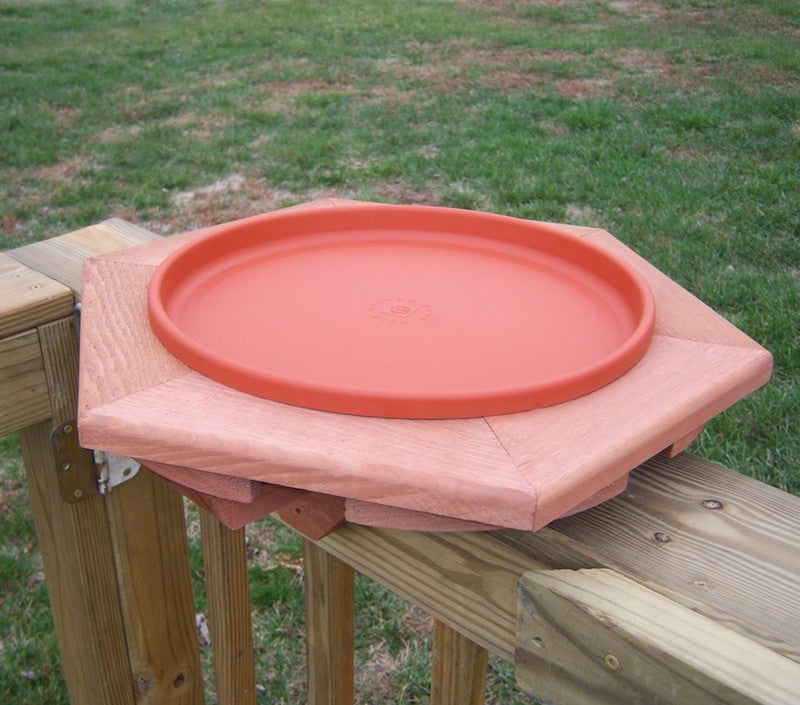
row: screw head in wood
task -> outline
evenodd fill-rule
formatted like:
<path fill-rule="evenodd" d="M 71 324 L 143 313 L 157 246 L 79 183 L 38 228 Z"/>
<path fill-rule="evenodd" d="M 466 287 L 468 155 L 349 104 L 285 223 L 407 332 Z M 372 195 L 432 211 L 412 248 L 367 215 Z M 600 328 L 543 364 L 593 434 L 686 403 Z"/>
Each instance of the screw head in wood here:
<path fill-rule="evenodd" d="M 611 670 L 620 670 L 621 665 L 618 659 L 615 655 L 609 653 L 604 656 L 604 662 L 606 666 Z"/>

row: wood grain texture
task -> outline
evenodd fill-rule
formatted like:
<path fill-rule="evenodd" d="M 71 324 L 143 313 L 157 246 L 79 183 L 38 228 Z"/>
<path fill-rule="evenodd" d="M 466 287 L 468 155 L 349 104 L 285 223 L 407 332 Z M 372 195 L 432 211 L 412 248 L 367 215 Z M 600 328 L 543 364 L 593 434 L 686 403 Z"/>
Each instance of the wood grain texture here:
<path fill-rule="evenodd" d="M 147 461 L 146 466 L 161 477 L 181 486 L 207 493 L 219 498 L 244 503 L 253 503 L 260 494 L 259 489 L 264 484 L 242 478 L 173 465 L 151 461 Z"/>
<path fill-rule="evenodd" d="M 688 340 L 762 350 L 761 346 L 731 324 L 723 317 L 618 240 L 610 233 L 601 229 L 595 229 L 585 235 L 586 239 L 596 243 L 634 267 L 648 284 L 657 302 L 655 332 L 658 335 Z"/>
<path fill-rule="evenodd" d="M 50 440 L 50 431 L 58 424 L 74 418 L 77 350 L 72 319 L 63 319 L 40 327 L 43 361 L 54 417 L 20 432 L 20 439 L 33 511 L 64 673 L 71 701 L 75 703 L 95 703 L 99 705 L 134 704 L 134 693 L 128 661 L 128 653 L 105 503 L 99 494 L 74 504 L 65 503 L 61 497 L 55 475 L 55 461 Z"/>
<path fill-rule="evenodd" d="M 78 385 L 78 350 L 73 317 L 69 317 L 40 326 L 38 330 L 42 359 L 50 397 L 53 418 L 62 421 L 73 419 L 75 414 L 75 403 Z"/>
<path fill-rule="evenodd" d="M 593 561 L 624 574 L 790 658 L 800 662 L 800 534 L 800 497 L 794 496 L 717 465 L 684 454 L 674 459 L 654 458 L 631 475 L 628 491 L 611 501 L 582 514 L 555 522 L 551 528 L 563 537 L 563 545 L 571 545 L 576 560 Z M 541 544 L 549 540 L 549 535 L 502 533 L 521 549 L 537 553 Z"/>
<path fill-rule="evenodd" d="M 471 520 L 505 524 L 498 517 L 529 527 L 535 503 L 529 486 L 483 419 L 445 420 L 434 422 L 349 416 L 311 410 L 253 397 L 222 386 L 194 372 L 93 408 L 83 408 L 79 421 L 83 444 L 151 460 L 240 476 L 248 479 L 432 512 L 444 503 L 452 513 Z M 219 424 L 225 418 L 237 420 L 235 424 Z"/>
<path fill-rule="evenodd" d="M 203 547 L 210 632 L 214 658 L 214 667 L 218 705 L 256 705 L 256 690 L 250 595 L 244 529 L 233 531 L 222 525 L 216 517 L 201 509 L 200 519 Z"/>
<path fill-rule="evenodd" d="M 33 330 L 0 339 L 0 436 L 36 423 L 51 417 L 50 400 L 37 331 Z"/>
<path fill-rule="evenodd" d="M 366 526 L 423 531 L 447 532 L 452 531 L 482 531 L 500 528 L 499 526 L 449 517 L 438 514 L 422 512 L 369 502 L 348 497 L 345 501 L 345 519 L 349 522 Z"/>
<path fill-rule="evenodd" d="M 66 509 L 82 519 L 60 533 L 72 549 L 57 544 L 69 566 L 52 570 L 59 593 L 51 598 L 57 616 L 59 600 L 71 609 L 83 599 L 91 599 L 90 608 L 99 614 L 86 620 L 90 630 L 70 620 L 60 629 L 56 620 L 70 693 L 77 690 L 74 702 L 110 703 L 141 702 L 201 702 L 202 696 L 187 559 L 180 561 L 180 549 L 186 552 L 182 506 L 174 494 L 171 507 L 164 499 L 165 486 L 154 489 L 142 500 L 134 488 L 153 481 L 144 479 L 116 489 L 112 498 L 92 497 Z M 121 222 L 111 222 L 13 251 L 12 257 L 51 274 L 79 294 L 82 287 L 80 274 L 84 257 L 154 239 L 152 234 Z M 64 321 L 48 343 L 46 326 L 40 329 L 44 359 L 53 363 L 46 370 L 54 412 L 67 414 L 63 420 L 75 418 L 76 353 L 72 321 Z M 50 442 L 40 438 L 28 444 L 30 456 L 40 458 L 37 444 Z M 60 512 L 54 498 L 42 512 L 58 518 Z M 136 518 L 147 523 L 148 511 L 140 511 L 149 498 L 149 525 L 136 527 Z M 86 555 L 92 556 L 101 548 L 106 552 L 89 566 Z M 93 622 L 103 621 L 105 635 L 91 630 Z M 151 541 L 158 549 L 156 555 L 137 541 Z M 89 678 L 101 685 L 92 685 L 87 697 L 82 696 Z M 45 530 L 46 519 L 36 521 L 40 537 Z M 155 588 L 150 596 L 142 595 L 141 588 Z M 49 493 L 58 487 L 49 476 Z M 78 608 L 74 619 L 87 619 Z M 71 348 L 58 342 L 72 339 Z M 51 458 L 47 470 L 52 474 L 54 466 Z M 59 575 L 72 570 L 74 578 Z M 115 560 L 120 578 L 113 573 Z M 126 589 L 119 591 L 118 578 Z M 169 605 L 174 598 L 179 609 Z M 129 581 L 141 579 L 134 587 Z M 59 594 L 67 590 L 69 597 Z"/>
<path fill-rule="evenodd" d="M 686 607 L 780 653 L 796 658 L 797 610 L 796 587 L 800 582 L 793 559 L 797 554 L 797 503 L 778 491 L 763 493 L 764 486 L 756 482 L 748 489 L 713 469 L 699 468 L 682 456 L 673 461 L 650 461 L 642 471 L 653 476 L 640 483 L 635 472 L 628 491 L 619 498 L 534 534 L 510 531 L 475 534 L 428 535 L 346 527 L 320 542 L 394 589 L 426 607 L 446 623 L 460 628 L 478 643 L 511 659 L 514 654 L 516 619 L 516 582 L 523 571 L 549 566 L 622 565 L 622 572 Z M 721 487 L 730 492 L 730 499 L 719 499 L 715 491 Z M 661 525 L 677 527 L 672 533 L 653 528 Z M 768 544 L 772 534 L 780 538 L 772 550 Z M 704 499 L 719 502 L 721 507 L 703 505 Z M 656 532 L 669 537 L 669 541 L 653 539 Z M 730 593 L 737 590 L 743 593 L 738 603 Z M 611 521 L 604 513 L 607 509 L 617 513 Z M 705 573 L 686 581 L 702 567 Z M 669 509 L 666 515 L 660 513 L 666 500 Z M 746 503 L 755 498 L 752 510 Z M 759 526 L 751 533 L 751 522 Z"/>
<path fill-rule="evenodd" d="M 79 400 L 79 411 L 112 401 L 188 373 L 189 369 L 165 350 L 150 329 L 147 319 L 146 290 L 153 268 L 140 266 L 125 268 L 115 262 L 101 258 L 86 262 L 83 295 L 81 329 L 81 386 Z M 104 305 L 98 305 L 100 296 Z"/>
<path fill-rule="evenodd" d="M 61 666 L 71 702 L 104 705 L 134 705 L 134 696 L 114 565 L 114 561 L 104 504 L 99 494 L 74 504 L 64 503 L 53 475 L 55 462 L 50 445 L 51 420 L 20 430 L 20 441 L 38 539 L 61 660 Z"/>
<path fill-rule="evenodd" d="M 343 497 L 344 518 L 338 502 L 334 502 L 335 516 L 323 523 L 325 527 L 320 534 L 320 525 L 305 527 L 305 520 L 298 522 L 297 511 L 309 503 L 302 499 L 310 494 L 315 497 L 320 495 L 246 479 L 234 476 L 139 459 L 141 463 L 157 474 L 179 492 L 213 514 L 229 528 L 237 529 L 287 505 L 281 517 L 288 524 L 309 538 L 318 539 L 338 526 L 343 519 L 353 523 L 372 526 L 433 531 L 466 531 L 495 529 L 500 527 L 404 509 Z M 303 529 L 312 528 L 312 534 Z"/>
<path fill-rule="evenodd" d="M 615 499 L 575 516 L 559 520 L 538 532 L 500 531 L 479 533 L 429 534 L 378 529 L 348 525 L 320 541 L 320 545 L 426 610 L 497 655 L 513 660 L 516 619 L 516 582 L 529 565 L 548 568 L 608 567 L 788 658 L 800 662 L 800 559 L 800 499 L 716 465 L 683 454 L 674 459 L 653 458 L 631 474 L 628 490 Z"/>
<path fill-rule="evenodd" d="M 120 219 L 111 219 L 98 224 L 16 249 L 8 253 L 12 258 L 66 286 L 72 290 L 77 300 L 81 299 L 82 285 L 82 271 L 84 259 L 158 240 L 159 236 L 144 229 Z"/>
<path fill-rule="evenodd" d="M 434 627 L 432 660 L 431 705 L 482 705 L 485 701 L 485 694 L 488 658 L 487 651 L 441 621 L 435 620 Z"/>
<path fill-rule="evenodd" d="M 310 492 L 298 494 L 296 498 L 279 509 L 278 514 L 281 519 L 309 539 L 317 540 L 327 535 L 341 526 L 345 520 L 345 498 Z"/>
<path fill-rule="evenodd" d="M 588 396 L 554 407 L 489 419 L 490 429 L 482 419 L 443 421 L 390 420 L 329 414 L 250 397 L 192 372 L 147 388 L 156 376 L 114 376 L 115 384 L 144 385 L 143 389 L 125 396 L 124 387 L 107 387 L 108 395 L 122 394 L 116 401 L 90 408 L 90 389 L 82 388 L 82 441 L 88 445 L 159 462 L 179 462 L 199 469 L 423 511 L 439 508 L 441 514 L 461 513 L 460 519 L 527 528 L 544 524 L 575 509 L 575 488 L 580 484 L 581 502 L 619 480 L 628 470 L 669 445 L 672 438 L 678 438 L 762 382 L 769 371 L 769 356 L 762 351 L 659 338 L 649 352 L 650 363 L 641 363 L 625 376 L 626 385 L 640 384 L 643 392 L 634 397 L 637 415 L 617 403 L 620 392 L 610 385 Z M 676 378 L 685 382 L 687 391 L 681 398 L 671 395 Z M 236 418 L 236 426 L 221 430 L 217 418 Z M 658 406 L 660 426 L 653 427 L 651 408 Z M 686 369 L 691 362 L 695 374 L 705 369 L 701 384 Z M 192 409 L 214 408 L 214 415 L 191 414 Z M 124 356 L 113 364 L 126 367 Z M 362 481 L 366 472 L 375 485 Z M 598 416 L 596 404 L 608 411 Z M 593 454 L 586 450 L 591 440 Z"/>
<path fill-rule="evenodd" d="M 552 407 L 485 419 L 419 421 L 356 417 L 304 409 L 245 395 L 188 370 L 165 352 L 148 328 L 144 293 L 154 266 L 183 243 L 212 232 L 215 228 L 107 256 L 86 266 L 84 349 L 81 396 L 81 437 L 84 444 L 157 462 L 353 499 L 352 518 L 361 512 L 366 522 L 380 522 L 379 506 L 385 506 L 388 524 L 430 530 L 429 515 L 440 515 L 451 529 L 484 525 L 536 530 L 559 517 L 604 500 L 624 487 L 624 478 L 633 467 L 665 449 L 674 453 L 707 420 L 768 380 L 772 356 L 601 229 L 567 228 L 628 260 L 653 287 L 661 314 L 653 343 L 642 360 L 618 380 L 589 395 Z"/>
<path fill-rule="evenodd" d="M 596 493 L 733 403 L 766 382 L 771 371 L 771 355 L 762 350 L 656 336 L 644 358 L 619 380 L 588 395 L 547 408 L 489 418 L 489 423 L 524 476 L 540 489 L 538 511 L 533 528 L 540 528 L 556 518 L 569 513 L 583 493 Z"/>
<path fill-rule="evenodd" d="M 20 264 L 5 253 L 0 253 L 0 339 L 70 314 L 73 306 L 73 295 L 68 288 L 44 275 Z"/>
<path fill-rule="evenodd" d="M 240 502 L 216 496 L 173 481 L 167 477 L 162 476 L 162 480 L 183 496 L 191 500 L 199 507 L 212 514 L 227 527 L 232 530 L 239 529 L 277 510 L 300 495 L 308 494 L 302 490 L 296 490 L 258 482 L 258 490 L 252 502 Z M 147 467 L 152 463 L 141 463 Z"/>
<path fill-rule="evenodd" d="M 354 694 L 354 573 L 353 568 L 306 539 L 305 543 L 304 562 L 306 613 L 306 638 L 309 705 L 352 705 Z"/>
<path fill-rule="evenodd" d="M 75 414 L 75 404 L 78 382 L 77 362 L 78 358 L 77 341 L 74 317 L 69 317 L 41 326 L 38 330 L 42 357 L 48 389 L 48 394 L 54 417 L 74 424 Z M 96 494 L 98 490 L 97 481 L 98 473 L 91 469 L 93 458 L 91 451 L 81 448 L 76 448 L 68 454 L 70 462 L 66 471 L 54 468 L 53 479 L 58 482 L 62 497 L 72 498 Z M 54 451 L 61 459 L 64 447 L 69 447 L 68 436 L 60 431 L 52 439 Z M 76 467 L 69 467 L 70 463 Z M 74 442 L 74 433 L 71 437 Z"/>
<path fill-rule="evenodd" d="M 143 468 L 134 478 L 117 487 L 106 498 L 121 595 L 121 603 L 130 657 L 130 667 L 139 704 L 151 704 L 167 702 L 188 705 L 200 705 L 203 701 L 203 689 L 196 635 L 194 602 L 191 584 L 182 500 L 180 496 L 147 470 Z"/>
<path fill-rule="evenodd" d="M 518 685 L 539 697 L 550 701 L 592 705 L 616 705 L 623 702 L 632 705 L 790 705 L 800 700 L 800 665 L 703 616 L 627 578 L 607 569 L 550 571 L 525 573 L 520 583 L 519 622 L 516 673 Z"/>
<path fill-rule="evenodd" d="M 457 533 L 427 533 L 364 527 L 348 524 L 318 542 L 320 547 L 424 609 L 490 652 L 510 661 L 514 658 L 516 624 L 517 582 L 524 571 L 551 567 L 497 540 L 491 532 Z"/>

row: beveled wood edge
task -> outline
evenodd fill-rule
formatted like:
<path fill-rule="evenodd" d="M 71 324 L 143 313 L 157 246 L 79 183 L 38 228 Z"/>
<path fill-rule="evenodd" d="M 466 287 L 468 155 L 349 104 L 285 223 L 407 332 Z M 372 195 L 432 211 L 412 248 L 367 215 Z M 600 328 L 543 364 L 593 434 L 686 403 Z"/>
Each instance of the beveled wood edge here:
<path fill-rule="evenodd" d="M 464 513 L 473 512 L 475 517 L 463 517 L 465 521 L 485 524 L 482 517 L 500 517 L 500 525 L 529 531 L 534 523 L 534 516 L 537 505 L 536 495 L 526 488 L 496 487 L 493 498 L 488 495 L 486 486 L 475 482 L 467 483 L 453 476 L 440 490 L 441 496 L 464 504 Z M 181 445 L 179 439 L 170 447 L 164 445 L 171 439 L 161 439 L 159 443 L 159 457 L 152 457 L 141 449 L 141 437 L 135 431 L 129 432 L 114 420 L 126 413 L 127 397 L 80 411 L 78 418 L 81 445 L 140 458 L 143 464 L 169 463 L 166 459 L 172 452 L 180 454 Z M 351 480 L 351 473 L 344 468 L 328 468 L 329 475 L 322 481 L 312 481 L 301 487 L 295 480 L 285 481 L 280 473 L 290 473 L 296 478 L 297 473 L 275 465 L 270 477 L 254 474 L 256 468 L 264 469 L 265 460 L 261 459 L 236 457 L 235 462 L 238 467 L 248 466 L 247 474 L 238 476 L 257 482 L 273 484 L 288 488 L 328 494 L 327 487 L 339 477 L 342 482 Z M 194 462 L 186 467 L 201 465 L 200 470 L 225 475 L 225 471 L 220 469 L 220 455 L 217 449 L 206 463 Z M 394 488 L 391 484 L 397 476 L 397 469 L 386 468 L 386 492 Z M 151 386 L 136 393 L 137 397 L 158 392 L 164 383 Z M 413 497 L 427 495 L 426 489 L 415 485 Z M 386 506 L 395 511 L 402 511 L 412 507 L 399 507 L 387 501 Z M 487 503 L 491 498 L 497 506 L 487 508 Z M 408 483 L 403 483 L 403 493 L 408 495 Z M 372 502 L 373 496 L 369 494 L 361 499 Z M 411 525 L 402 528 L 413 528 L 413 508 Z M 403 467 L 413 469 L 407 462 Z M 421 521 L 422 529 L 428 521 Z M 379 497 L 374 502 L 381 505 Z M 461 519 L 451 517 L 455 522 Z M 109 436 L 114 435 L 113 443 Z"/>
<path fill-rule="evenodd" d="M 374 504 L 371 521 L 368 505 L 351 504 L 350 517 L 358 523 L 377 525 L 376 513 L 384 506 L 392 527 L 413 530 L 455 531 L 466 530 L 473 521 L 484 526 L 472 524 L 472 530 L 485 530 L 502 523 L 510 528 L 537 530 L 557 519 L 606 500 L 624 489 L 624 479 L 633 468 L 653 457 L 705 421 L 766 381 L 765 375 L 758 379 L 741 371 L 744 382 L 713 402 L 710 406 L 696 409 L 690 416 L 682 415 L 679 421 L 657 435 L 631 447 L 627 459 L 605 469 L 602 476 L 592 476 L 596 486 L 595 494 L 575 504 L 565 500 L 540 507 L 539 496 L 550 491 L 550 483 L 538 488 L 529 485 L 524 497 L 518 497 L 519 506 L 508 510 L 509 515 L 514 514 L 513 521 L 508 519 L 487 521 L 477 516 L 445 517 L 438 525 L 413 506 L 401 507 L 390 498 L 384 499 L 366 495 L 352 498 Z M 160 457 L 151 456 L 140 448 L 141 441 L 137 431 L 129 438 L 118 423 L 109 426 L 107 420 L 117 416 L 125 418 L 128 400 L 152 394 L 158 396 L 163 385 L 168 385 L 173 396 L 184 379 L 191 386 L 198 375 L 191 372 L 183 372 L 173 377 L 144 387 L 129 395 L 88 408 L 80 407 L 79 424 L 82 441 L 87 445 L 126 455 L 138 455 L 146 461 L 174 463 L 168 458 L 170 453 L 181 453 L 179 445 L 170 446 L 172 436 L 161 438 Z M 739 354 L 768 371 L 769 353 L 761 349 L 739 348 L 696 341 L 681 341 L 691 346 L 729 348 L 738 350 Z M 186 466 L 210 473 L 229 474 L 220 467 L 220 445 L 214 445 L 214 460 L 201 466 L 196 460 Z M 292 486 L 326 494 L 331 491 L 318 484 L 299 486 L 292 480 Z M 273 482 L 271 477 L 247 475 L 233 476 L 260 482 Z M 503 449 L 508 453 L 502 434 L 493 431 Z M 564 480 L 557 476 L 551 484 L 556 487 Z M 396 516 L 405 510 L 409 510 L 405 520 Z M 230 456 L 232 460 L 241 465 L 244 459 Z M 204 383 L 216 387 L 217 383 L 203 378 Z M 358 514 L 363 514 L 365 518 L 359 522 Z M 109 445 L 111 435 L 116 445 Z M 280 477 L 274 482 L 281 485 Z"/>

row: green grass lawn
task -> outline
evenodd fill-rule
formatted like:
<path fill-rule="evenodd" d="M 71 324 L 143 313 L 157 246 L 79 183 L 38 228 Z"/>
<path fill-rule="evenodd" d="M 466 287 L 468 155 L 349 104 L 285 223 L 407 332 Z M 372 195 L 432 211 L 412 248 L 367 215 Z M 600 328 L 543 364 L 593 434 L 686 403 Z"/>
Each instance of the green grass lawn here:
<path fill-rule="evenodd" d="M 165 235 L 324 196 L 455 206 L 606 228 L 774 353 L 775 370 L 771 384 L 711 422 L 692 450 L 796 494 L 800 492 L 800 6 L 795 0 L 453 0 L 241 0 L 64 1 L 0 0 L 0 246 L 6 249 L 118 215 Z M 15 437 L 0 440 L 0 700 L 6 705 L 66 701 Z M 263 522 L 250 530 L 259 676 L 264 704 L 303 702 L 302 605 L 298 540 L 273 522 Z M 425 702 L 427 687 L 429 619 L 365 579 L 358 583 L 358 679 L 360 703 Z M 514 691 L 510 669 L 493 661 L 489 702 L 508 704 L 532 702 Z M 198 578 L 198 609 L 204 609 L 197 530 L 192 533 L 192 562 Z"/>

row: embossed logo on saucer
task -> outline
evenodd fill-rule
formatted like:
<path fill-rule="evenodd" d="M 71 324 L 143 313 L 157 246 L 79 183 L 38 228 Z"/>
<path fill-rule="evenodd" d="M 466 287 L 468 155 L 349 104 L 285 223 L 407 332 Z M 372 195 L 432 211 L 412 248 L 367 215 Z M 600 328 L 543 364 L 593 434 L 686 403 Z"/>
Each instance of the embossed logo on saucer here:
<path fill-rule="evenodd" d="M 371 304 L 370 309 L 372 318 L 393 324 L 408 325 L 414 320 L 427 320 L 432 314 L 431 307 L 414 299 L 400 298 L 385 298 Z"/>

